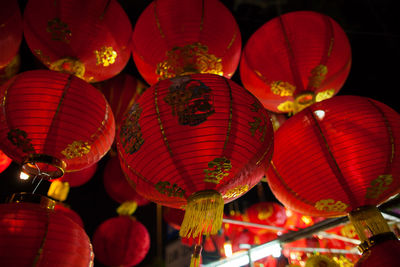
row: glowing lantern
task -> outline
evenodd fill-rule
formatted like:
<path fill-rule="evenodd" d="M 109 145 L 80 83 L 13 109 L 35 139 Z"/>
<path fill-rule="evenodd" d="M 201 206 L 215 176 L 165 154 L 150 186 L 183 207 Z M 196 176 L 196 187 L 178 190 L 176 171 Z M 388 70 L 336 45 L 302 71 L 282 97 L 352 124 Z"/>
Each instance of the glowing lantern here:
<path fill-rule="evenodd" d="M 180 231 L 180 236 L 197 238 L 204 234 L 216 234 L 221 227 L 223 214 L 223 205 L 241 196 L 261 180 L 269 163 L 273 144 L 273 130 L 269 115 L 256 98 L 247 91 L 232 81 L 219 75 L 207 74 L 194 74 L 161 81 L 146 90 L 133 107 L 120 128 L 116 138 L 123 170 L 136 185 L 136 191 L 151 201 L 174 208 L 185 208 L 185 215 Z"/>
<path fill-rule="evenodd" d="M 82 80 L 72 75 L 46 70 L 26 71 L 16 76 L 0 88 L 0 95 L 2 99 L 0 115 L 0 148 L 12 159 L 21 165 L 24 172 L 33 175 L 38 175 L 44 179 L 54 179 L 62 176 L 65 172 L 78 171 L 95 163 L 102 158 L 109 149 L 113 141 L 115 132 L 115 125 L 112 112 L 104 96 L 94 87 Z"/>
<path fill-rule="evenodd" d="M 29 0 L 24 11 L 24 36 L 31 51 L 44 65 L 53 70 L 70 73 L 89 82 L 103 81 L 120 73 L 127 63 L 131 52 L 130 48 L 131 44 L 132 26 L 128 16 L 116 0 L 91 0 L 83 2 L 78 0 Z"/>
<path fill-rule="evenodd" d="M 351 64 L 351 49 L 349 41 L 344 31 L 334 20 L 327 16 L 319 13 L 308 11 L 296 11 L 282 15 L 267 22 L 251 35 L 245 46 L 240 60 L 240 75 L 243 86 L 254 94 L 268 110 L 278 113 L 294 113 L 311 104 L 334 96 L 342 87 L 349 73 Z"/>
<path fill-rule="evenodd" d="M 1 173 L 6 169 L 7 169 L 10 164 L 11 164 L 12 160 L 5 154 L 0 150 L 0 173 Z"/>
<path fill-rule="evenodd" d="M 66 262 L 72 266 L 85 267 L 93 265 L 93 255 L 91 243 L 89 238 L 82 227 L 63 214 L 53 210 L 55 202 L 47 198 L 33 195 L 19 195 L 14 198 L 15 203 L 0 204 L 0 266 L 63 266 Z M 35 201 L 35 203 L 24 203 L 28 197 L 33 197 L 28 201 Z"/>
<path fill-rule="evenodd" d="M 303 214 L 287 208 L 285 206 L 286 211 L 286 215 L 287 219 L 284 227 L 290 230 L 296 230 L 311 226 L 312 225 L 316 222 L 314 217 L 306 215 Z"/>
<path fill-rule="evenodd" d="M 271 189 L 280 202 L 289 208 L 308 215 L 327 217 L 348 215 L 358 234 L 363 249 L 371 245 L 370 237 L 391 231 L 376 206 L 400 191 L 400 115 L 385 104 L 365 97 L 349 96 L 337 96 L 308 107 L 285 122 L 275 134 L 275 147 L 271 167 L 268 171 L 267 179 Z"/>
<path fill-rule="evenodd" d="M 241 34 L 238 26 L 230 11 L 219 0 L 210 0 L 206 1 L 200 0 L 189 1 L 181 0 L 158 0 L 150 3 L 137 20 L 134 28 L 132 40 L 132 50 L 134 62 L 145 81 L 152 85 L 159 80 L 195 73 L 209 73 L 221 75 L 230 78 L 236 70 L 240 59 L 241 47 Z"/>
<path fill-rule="evenodd" d="M 97 260 L 102 263 L 108 266 L 134 266 L 140 263 L 146 256 L 150 247 L 150 237 L 148 232 L 144 225 L 137 221 L 134 217 L 128 216 L 118 216 L 104 221 L 95 231 L 92 239 L 94 252 Z"/>

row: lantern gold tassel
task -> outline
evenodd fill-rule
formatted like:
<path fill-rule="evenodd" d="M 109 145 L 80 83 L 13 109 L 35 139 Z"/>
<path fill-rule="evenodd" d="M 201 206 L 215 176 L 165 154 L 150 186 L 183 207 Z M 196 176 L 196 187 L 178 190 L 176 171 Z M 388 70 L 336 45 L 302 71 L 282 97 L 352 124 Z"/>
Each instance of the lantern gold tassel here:
<path fill-rule="evenodd" d="M 189 238 L 191 237 L 195 238 L 200 235 L 216 234 L 222 225 L 224 201 L 220 193 L 216 191 L 212 190 L 203 191 L 197 192 L 190 196 L 188 199 L 184 217 L 180 230 L 180 236 Z"/>
<path fill-rule="evenodd" d="M 68 196 L 70 188 L 70 186 L 68 182 L 64 182 L 57 180 L 55 180 L 51 182 L 51 183 L 48 190 L 47 195 L 48 196 L 61 202 L 62 202 L 66 200 Z"/>
<path fill-rule="evenodd" d="M 194 250 L 193 255 L 192 253 L 190 267 L 198 267 L 200 264 L 200 259 L 202 248 L 202 246 L 198 244 L 196 244 Z"/>
<path fill-rule="evenodd" d="M 118 210 L 116 210 L 119 215 L 123 215 L 130 216 L 136 211 L 137 207 L 138 206 L 136 201 L 125 201 L 116 209 Z"/>

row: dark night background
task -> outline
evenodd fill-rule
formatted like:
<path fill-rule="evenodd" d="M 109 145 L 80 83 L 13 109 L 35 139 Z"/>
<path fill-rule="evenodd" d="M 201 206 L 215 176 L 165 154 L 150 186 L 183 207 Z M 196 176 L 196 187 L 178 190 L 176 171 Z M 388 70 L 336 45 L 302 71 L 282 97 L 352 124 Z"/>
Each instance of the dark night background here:
<path fill-rule="evenodd" d="M 313 10 L 330 16 L 340 24 L 347 34 L 352 48 L 352 67 L 348 78 L 339 95 L 357 95 L 370 97 L 386 104 L 400 113 L 400 106 L 398 102 L 400 89 L 398 81 L 400 74 L 399 62 L 400 58 L 400 35 L 398 29 L 400 22 L 398 10 L 395 6 L 396 1 L 384 0 L 269 0 L 222 0 L 226 7 L 230 9 L 236 19 L 242 34 L 242 47 L 253 32 L 269 20 L 281 14 L 298 10 Z M 102 175 L 104 164 L 108 159 L 108 155 L 99 162 L 98 169 L 94 177 L 87 183 L 81 187 L 71 188 L 68 198 L 65 202 L 80 215 L 84 222 L 87 233 L 91 237 L 97 226 L 110 217 L 117 216 L 115 210 L 119 204 L 113 201 L 105 192 L 102 182 Z M 156 241 L 156 205 L 153 203 L 146 206 L 138 208 L 134 216 L 147 227 L 151 235 L 151 248 L 146 258 L 139 266 L 155 266 L 154 260 L 157 252 Z M 32 191 L 34 185 L 20 182 L 17 178 L 19 173 L 19 166 L 14 163 L 0 175 L 0 194 L 2 202 L 11 192 Z M 259 201 L 262 196 L 267 200 L 275 200 L 266 183 L 262 183 L 264 190 L 261 197 L 256 187 L 234 203 L 226 206 L 227 210 L 232 204 L 243 209 L 251 203 Z M 134 25 L 140 14 L 151 1 L 147 0 L 119 0 Z M 24 40 L 20 50 L 22 71 L 41 67 L 30 51 Z M 124 71 L 140 78 L 133 61 L 131 58 Z M 44 181 L 39 187 L 37 192 L 46 195 L 49 184 Z M 163 245 L 167 244 L 166 225 L 163 224 Z M 240 84 L 238 70 L 232 79 Z M 27 0 L 19 0 L 22 11 Z M 95 267 L 104 266 L 95 261 Z"/>

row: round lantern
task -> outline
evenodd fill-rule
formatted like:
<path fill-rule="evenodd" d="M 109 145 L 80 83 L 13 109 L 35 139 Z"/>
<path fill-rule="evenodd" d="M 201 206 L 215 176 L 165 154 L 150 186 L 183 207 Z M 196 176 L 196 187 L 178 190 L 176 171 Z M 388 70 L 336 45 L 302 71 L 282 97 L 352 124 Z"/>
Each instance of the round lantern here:
<path fill-rule="evenodd" d="M 96 163 L 90 166 L 85 168 L 78 171 L 70 172 L 66 173 L 60 178 L 58 179 L 62 182 L 68 182 L 69 186 L 72 187 L 78 187 L 83 185 L 89 181 L 94 175 L 97 172 L 98 164 Z"/>
<path fill-rule="evenodd" d="M 20 73 L 0 88 L 0 95 L 2 99 L 0 115 L 0 148 L 11 158 L 22 165 L 22 171 L 32 175 L 38 175 L 45 179 L 54 179 L 62 176 L 64 172 L 78 171 L 95 163 L 102 158 L 109 149 L 113 141 L 115 132 L 115 125 L 112 112 L 105 98 L 99 91 L 89 84 L 75 76 L 48 70 L 36 70 Z"/>
<path fill-rule="evenodd" d="M 92 240 L 95 257 L 99 262 L 108 266 L 134 266 L 140 263 L 146 256 L 150 247 L 150 237 L 148 232 L 144 225 L 139 222 L 134 218 L 130 216 L 118 216 L 104 221 L 95 231 Z"/>
<path fill-rule="evenodd" d="M 84 2 L 77 0 L 29 0 L 25 8 L 23 17 L 24 23 L 24 36 L 31 51 L 46 67 L 53 70 L 70 73 L 89 82 L 103 81 L 120 73 L 129 60 L 131 49 L 132 26 L 128 16 L 116 0 L 89 0 Z"/>
<path fill-rule="evenodd" d="M 138 79 L 126 73 L 122 73 L 114 77 L 103 82 L 94 85 L 104 94 L 112 109 L 117 127 L 119 126 L 123 118 L 123 116 L 132 106 L 141 94 L 148 86 Z"/>
<path fill-rule="evenodd" d="M 12 161 L 12 159 L 11 159 L 5 154 L 0 149 L 0 173 L 1 173 L 6 169 L 8 168 Z"/>
<path fill-rule="evenodd" d="M 70 208 L 67 204 L 60 202 L 56 202 L 55 206 L 54 207 L 54 211 L 57 213 L 59 213 L 69 218 L 83 228 L 84 228 L 84 224 L 79 214 Z"/>
<path fill-rule="evenodd" d="M 17 55 L 19 50 L 23 35 L 23 25 L 20 8 L 17 0 L 11 0 L 7 1 L 0 1 L 0 76 L 1 74 L 1 70 L 5 68 Z"/>
<path fill-rule="evenodd" d="M 223 213 L 223 205 L 241 196 L 261 180 L 269 163 L 273 145 L 273 130 L 269 115 L 258 100 L 246 90 L 227 78 L 211 74 L 194 74 L 161 81 L 146 90 L 128 114 L 117 135 L 117 145 L 124 171 L 136 185 L 136 189 L 142 196 L 156 203 L 174 208 L 185 208 L 185 216 L 180 231 L 181 236 L 197 238 L 203 233 L 215 234 L 221 228 Z"/>
<path fill-rule="evenodd" d="M 351 49 L 349 41 L 345 33 L 338 23 L 328 16 L 313 11 L 296 11 L 282 15 L 267 22 L 251 35 L 244 48 L 240 63 L 240 75 L 243 86 L 254 94 L 268 110 L 278 113 L 294 113 L 311 104 L 334 96 L 342 87 L 349 73 L 351 65 Z"/>
<path fill-rule="evenodd" d="M 67 263 L 72 266 L 85 267 L 93 265 L 93 253 L 90 241 L 83 228 L 66 216 L 53 210 L 55 202 L 45 197 L 27 195 L 32 197 L 38 203 L 25 203 L 26 195 L 21 195 L 14 199 L 15 203 L 0 204 L 0 265 L 3 266 L 63 266 Z"/>
<path fill-rule="evenodd" d="M 210 73 L 224 76 L 230 78 L 236 70 L 240 59 L 241 47 L 241 34 L 235 19 L 229 10 L 218 0 L 210 0 L 206 1 L 200 0 L 189 1 L 181 0 L 155 0 L 150 3 L 137 20 L 134 28 L 132 40 L 132 52 L 134 61 L 140 73 L 147 83 L 153 85 L 159 80 L 195 73 Z"/>
<path fill-rule="evenodd" d="M 290 230 L 297 230 L 308 227 L 312 225 L 316 222 L 314 217 L 306 215 L 303 214 L 287 208 L 285 206 L 286 211 L 286 215 L 287 219 L 284 227 Z"/>

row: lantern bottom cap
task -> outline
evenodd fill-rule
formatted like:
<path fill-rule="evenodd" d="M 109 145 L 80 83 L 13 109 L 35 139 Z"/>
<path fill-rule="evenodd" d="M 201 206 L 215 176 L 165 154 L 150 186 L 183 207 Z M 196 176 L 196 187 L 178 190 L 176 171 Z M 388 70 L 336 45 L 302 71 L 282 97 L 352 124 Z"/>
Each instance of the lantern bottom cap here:
<path fill-rule="evenodd" d="M 44 154 L 31 154 L 23 161 L 22 166 L 22 170 L 29 175 L 40 176 L 41 179 L 50 180 L 58 178 L 63 176 L 65 171 L 66 165 L 64 161 L 52 156 Z"/>

